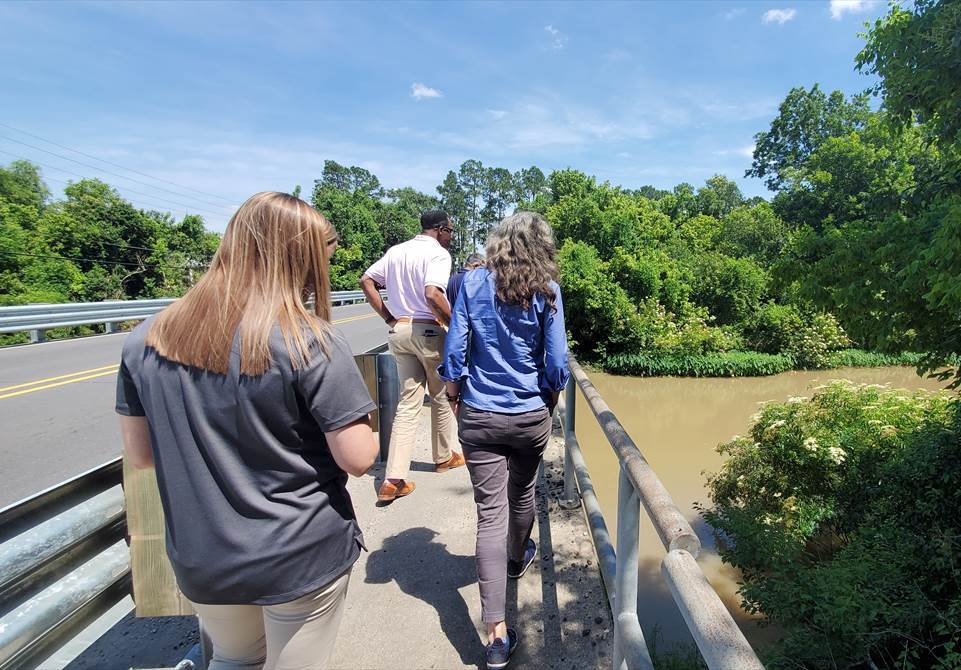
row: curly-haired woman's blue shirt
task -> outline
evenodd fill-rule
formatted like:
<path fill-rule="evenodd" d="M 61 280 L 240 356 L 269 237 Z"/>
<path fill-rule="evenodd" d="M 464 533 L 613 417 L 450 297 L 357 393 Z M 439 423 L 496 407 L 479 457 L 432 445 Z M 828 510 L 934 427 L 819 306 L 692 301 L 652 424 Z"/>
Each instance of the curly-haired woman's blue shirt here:
<path fill-rule="evenodd" d="M 480 410 L 513 414 L 534 410 L 544 405 L 550 394 L 563 389 L 569 377 L 563 306 L 560 288 L 554 281 L 550 284 L 555 294 L 554 309 L 550 308 L 544 296 L 536 293 L 527 309 L 519 305 L 507 305 L 497 299 L 495 279 L 491 271 L 481 268 L 467 273 L 454 305 L 442 363 L 438 368 L 441 378 L 447 381 L 462 381 L 462 398 L 464 403 Z"/>

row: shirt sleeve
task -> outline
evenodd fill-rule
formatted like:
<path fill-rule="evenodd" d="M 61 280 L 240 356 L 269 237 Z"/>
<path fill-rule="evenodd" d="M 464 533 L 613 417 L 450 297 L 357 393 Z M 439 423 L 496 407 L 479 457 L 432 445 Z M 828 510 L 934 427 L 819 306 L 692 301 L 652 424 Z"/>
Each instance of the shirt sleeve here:
<path fill-rule="evenodd" d="M 319 353 L 307 368 L 300 370 L 297 379 L 298 390 L 304 398 L 311 414 L 323 432 L 336 430 L 364 417 L 370 412 L 376 409 L 353 357 L 351 349 L 341 334 L 334 333 L 329 338 L 330 358 Z"/>
<path fill-rule="evenodd" d="M 425 286 L 436 286 L 446 291 L 446 288 L 451 275 L 451 271 L 452 263 L 450 254 L 445 250 L 441 248 L 438 252 L 431 257 L 428 262 L 425 274 Z"/>
<path fill-rule="evenodd" d="M 364 273 L 364 275 L 369 277 L 375 281 L 379 286 L 386 286 L 387 256 L 385 253 L 381 258 L 372 264 Z"/>
<path fill-rule="evenodd" d="M 122 360 L 120 366 L 117 379 L 115 411 L 119 414 L 127 416 L 145 416 L 145 412 L 135 384 L 126 363 Z"/>
<path fill-rule="evenodd" d="M 466 362 L 469 340 L 470 327 L 466 303 L 467 299 L 466 291 L 462 288 L 458 292 L 456 302 L 452 310 L 451 320 L 446 338 L 442 362 L 438 369 L 438 374 L 443 381 L 458 381 L 467 375 Z"/>
<path fill-rule="evenodd" d="M 544 354 L 545 358 L 544 381 L 548 388 L 552 391 L 558 392 L 564 389 L 568 381 L 570 374 L 567 361 L 567 343 L 563 304 L 560 288 L 556 284 L 552 284 L 555 294 L 555 309 L 546 308 L 544 330 Z"/>

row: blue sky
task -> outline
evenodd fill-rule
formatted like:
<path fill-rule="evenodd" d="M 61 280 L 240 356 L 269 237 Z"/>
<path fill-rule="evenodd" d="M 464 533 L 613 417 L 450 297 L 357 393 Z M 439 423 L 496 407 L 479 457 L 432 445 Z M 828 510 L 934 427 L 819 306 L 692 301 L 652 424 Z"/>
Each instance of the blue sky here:
<path fill-rule="evenodd" d="M 885 3 L 866 0 L 779 0 L 775 2 L 513 3 L 142 3 L 0 2 L 0 122 L 151 176 L 132 174 L 0 125 L 0 164 L 21 156 L 39 162 L 55 193 L 75 174 L 102 177 L 138 205 L 204 214 L 210 228 L 222 230 L 233 207 L 258 190 L 290 190 L 299 183 L 308 194 L 326 159 L 368 167 L 388 187 L 411 185 L 432 193 L 448 171 L 470 157 L 514 170 L 534 164 L 546 171 L 571 166 L 628 188 L 649 184 L 667 189 L 684 180 L 697 185 L 716 172 L 737 179 L 747 195 L 765 195 L 762 183 L 741 177 L 749 165 L 753 134 L 767 128 L 787 90 L 801 84 L 858 93 L 873 82 L 853 69 L 864 23 L 886 12 Z M 44 152 L 41 148 L 142 182 L 127 181 Z"/>

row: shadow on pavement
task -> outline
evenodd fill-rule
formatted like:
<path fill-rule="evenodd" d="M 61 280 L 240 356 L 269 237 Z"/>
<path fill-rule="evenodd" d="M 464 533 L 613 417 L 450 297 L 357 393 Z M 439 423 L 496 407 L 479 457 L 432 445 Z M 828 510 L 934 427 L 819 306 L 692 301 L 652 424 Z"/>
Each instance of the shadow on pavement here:
<path fill-rule="evenodd" d="M 395 581 L 402 592 L 425 602 L 436 610 L 444 635 L 455 649 L 464 665 L 481 667 L 484 659 L 484 648 L 479 639 L 467 604 L 458 591 L 461 587 L 477 583 L 474 556 L 451 555 L 446 545 L 434 540 L 439 534 L 429 528 L 419 527 L 406 530 L 385 540 L 381 548 L 370 554 L 366 563 L 366 583 L 383 584 Z M 396 623 L 403 621 L 403 613 L 398 611 Z"/>

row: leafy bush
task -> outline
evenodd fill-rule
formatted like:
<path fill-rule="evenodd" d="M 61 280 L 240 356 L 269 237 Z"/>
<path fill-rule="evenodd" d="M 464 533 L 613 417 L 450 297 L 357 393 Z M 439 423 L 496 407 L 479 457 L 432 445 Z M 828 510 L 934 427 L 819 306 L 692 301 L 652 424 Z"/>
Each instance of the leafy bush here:
<path fill-rule="evenodd" d="M 761 306 L 745 323 L 744 334 L 747 345 L 755 350 L 770 353 L 782 352 L 792 356 L 800 368 L 823 368 L 832 366 L 831 353 L 848 345 L 849 341 L 843 330 L 832 315 L 825 313 L 804 314 L 796 305 L 783 305 L 768 303 Z"/>
<path fill-rule="evenodd" d="M 846 349 L 833 352 L 828 356 L 829 362 L 829 367 L 871 367 L 894 366 L 918 366 L 921 362 L 923 355 L 918 353 L 904 352 L 896 354 L 889 354 L 878 352 L 871 352 L 855 349 Z"/>
<path fill-rule="evenodd" d="M 802 327 L 791 336 L 784 351 L 793 357 L 799 367 L 808 368 L 821 368 L 828 367 L 830 363 L 830 352 L 841 349 L 850 343 L 847 337 L 835 318 L 831 314 L 820 312 L 808 317 Z"/>
<path fill-rule="evenodd" d="M 601 362 L 602 369 L 614 374 L 641 376 L 739 377 L 744 376 L 763 376 L 781 373 L 793 369 L 795 361 L 789 356 L 750 352 L 733 351 L 720 353 L 677 355 L 667 355 L 647 352 L 614 354 L 604 357 Z"/>
<path fill-rule="evenodd" d="M 758 309 L 767 292 L 769 277 L 767 272 L 753 260 L 749 258 L 735 258 L 714 252 L 696 255 L 692 272 L 692 301 L 707 308 L 720 324 L 730 324 L 743 321 Z"/>
<path fill-rule="evenodd" d="M 644 349 L 652 344 L 652 339 L 645 336 L 646 330 L 636 307 L 630 300 L 624 290 L 608 276 L 607 265 L 600 259 L 596 250 L 588 244 L 567 240 L 559 252 L 559 263 L 561 271 L 561 284 L 565 305 L 565 316 L 567 329 L 577 339 L 574 343 L 580 352 L 590 358 L 612 353 Z"/>
<path fill-rule="evenodd" d="M 767 404 L 755 418 L 749 437 L 737 437 L 718 448 L 728 458 L 720 472 L 707 478 L 712 505 L 703 515 L 722 536 L 722 560 L 740 569 L 744 583 L 740 591 L 746 610 L 761 614 L 784 630 L 768 663 L 768 668 L 958 668 L 961 661 L 961 515 L 961 400 L 946 393 L 892 391 L 876 385 L 858 386 L 840 381 L 819 389 L 812 399 L 792 398 L 785 403 Z"/>

